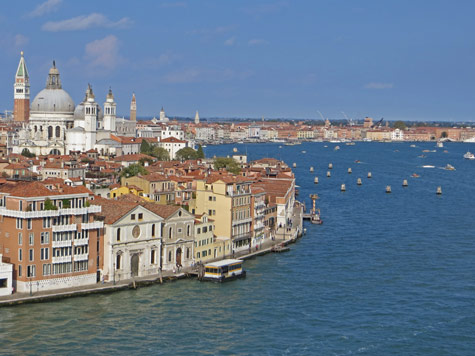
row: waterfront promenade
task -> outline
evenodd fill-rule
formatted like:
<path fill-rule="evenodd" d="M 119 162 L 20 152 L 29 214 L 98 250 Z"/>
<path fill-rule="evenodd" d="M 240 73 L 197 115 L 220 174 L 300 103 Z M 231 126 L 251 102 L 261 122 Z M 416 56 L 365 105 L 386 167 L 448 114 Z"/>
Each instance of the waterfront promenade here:
<path fill-rule="evenodd" d="M 72 297 L 87 296 L 85 295 L 110 293 L 130 289 L 135 289 L 140 287 L 174 281 L 186 278 L 192 278 L 197 276 L 197 268 L 193 267 L 181 269 L 175 272 L 171 271 L 163 271 L 155 275 L 144 277 L 139 277 L 111 282 L 98 283 L 93 285 L 45 291 L 38 291 L 35 282 L 31 286 L 31 293 L 17 293 L 0 298 L 0 307 L 19 305 L 23 304 L 44 302 L 62 299 Z M 303 235 L 303 222 L 302 218 L 303 214 L 302 204 L 296 201 L 292 220 L 291 227 L 287 228 L 282 227 L 277 229 L 273 240 L 267 240 L 258 246 L 258 248 L 252 247 L 246 250 L 235 253 L 232 257 L 244 260 L 266 254 L 272 252 L 272 248 L 279 245 L 287 245 L 293 243 Z"/>

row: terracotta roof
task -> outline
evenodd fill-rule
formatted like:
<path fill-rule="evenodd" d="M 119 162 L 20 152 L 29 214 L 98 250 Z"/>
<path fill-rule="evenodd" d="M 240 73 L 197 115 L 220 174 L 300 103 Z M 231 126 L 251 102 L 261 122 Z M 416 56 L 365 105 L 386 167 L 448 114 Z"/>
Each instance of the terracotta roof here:
<path fill-rule="evenodd" d="M 52 188 L 54 189 L 49 189 L 46 187 L 44 182 L 19 182 L 15 184 L 8 183 L 4 185 L 0 186 L 0 192 L 7 193 L 12 196 L 23 197 L 44 197 L 58 195 L 81 194 L 93 194 L 90 190 L 83 186 L 78 186 L 72 187 L 61 183 L 55 184 Z"/>
<path fill-rule="evenodd" d="M 114 223 L 125 215 L 130 211 L 137 207 L 139 204 L 135 202 L 125 201 L 119 201 L 121 202 L 98 197 L 94 197 L 96 198 L 90 204 L 102 206 L 101 212 L 96 215 L 105 217 L 105 224 L 112 224 Z"/>
<path fill-rule="evenodd" d="M 178 138 L 173 137 L 169 137 L 164 139 L 163 139 L 159 142 L 162 143 L 187 143 L 187 141 L 176 139 Z"/>
<path fill-rule="evenodd" d="M 139 154 L 135 154 L 123 155 L 115 157 L 113 160 L 117 162 L 118 161 L 124 161 L 129 162 L 134 161 L 138 161 L 143 158 L 144 159 L 150 159 L 155 161 L 157 159 L 156 158 L 145 154 L 137 153 Z"/>

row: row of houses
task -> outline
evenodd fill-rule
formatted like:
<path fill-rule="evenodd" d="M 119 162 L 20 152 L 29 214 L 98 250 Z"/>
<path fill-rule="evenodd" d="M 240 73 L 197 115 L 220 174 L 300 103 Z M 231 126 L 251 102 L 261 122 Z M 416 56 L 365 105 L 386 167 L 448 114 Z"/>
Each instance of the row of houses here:
<path fill-rule="evenodd" d="M 224 170 L 214 171 L 205 163 L 191 162 L 172 165 L 167 162 L 150 166 L 151 171 L 148 175 L 129 177 L 105 190 L 93 191 L 81 184 L 72 184 L 63 178 L 50 178 L 40 181 L 4 180 L 0 185 L 0 294 L 9 294 L 14 289 L 19 292 L 37 291 L 82 286 L 103 282 L 115 282 L 126 279 L 155 275 L 162 271 L 172 271 L 182 267 L 189 267 L 198 262 L 221 259 L 260 244 L 275 237 L 279 229 L 285 229 L 292 217 L 295 199 L 295 181 L 292 171 L 281 161 L 264 159 L 243 166 L 241 175 L 231 174 Z"/>

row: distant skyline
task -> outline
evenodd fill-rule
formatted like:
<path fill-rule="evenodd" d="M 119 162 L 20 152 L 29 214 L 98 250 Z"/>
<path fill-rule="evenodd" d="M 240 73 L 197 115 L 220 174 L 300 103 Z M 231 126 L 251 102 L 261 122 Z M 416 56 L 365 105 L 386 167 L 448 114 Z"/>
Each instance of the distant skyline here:
<path fill-rule="evenodd" d="M 204 117 L 234 117 L 320 119 L 319 110 L 325 118 L 345 120 L 344 114 L 357 121 L 367 116 L 389 120 L 434 121 L 475 121 L 475 45 L 471 37 L 475 30 L 473 18 L 475 2 L 469 1 L 317 1 L 206 1 L 159 1 L 145 0 L 137 2 L 48 0 L 42 1 L 6 2 L 0 11 L 1 45 L 1 60 L 0 110 L 12 110 L 14 75 L 23 49 L 30 77 L 31 101 L 45 85 L 48 72 L 54 59 L 60 72 L 63 86 L 78 105 L 83 99 L 87 84 L 91 83 L 98 102 L 102 105 L 109 87 L 113 89 L 119 116 L 128 116 L 132 92 L 137 96 L 137 117 L 158 116 L 162 105 L 169 117 L 193 117 L 196 110 Z"/>

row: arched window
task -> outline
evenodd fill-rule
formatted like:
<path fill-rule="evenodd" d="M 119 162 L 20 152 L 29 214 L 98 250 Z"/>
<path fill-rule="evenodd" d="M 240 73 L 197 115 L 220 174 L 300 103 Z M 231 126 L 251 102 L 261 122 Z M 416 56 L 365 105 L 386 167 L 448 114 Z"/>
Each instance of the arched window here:
<path fill-rule="evenodd" d="M 55 133 L 55 135 L 58 139 L 60 136 L 60 126 L 56 126 Z"/>
<path fill-rule="evenodd" d="M 171 239 L 173 234 L 173 230 L 171 226 L 169 229 L 169 239 Z"/>
<path fill-rule="evenodd" d="M 191 236 L 191 226 L 189 225 L 187 225 L 187 236 Z"/>
<path fill-rule="evenodd" d="M 52 126 L 48 126 L 48 137 L 49 139 L 53 137 L 53 128 Z"/>
<path fill-rule="evenodd" d="M 156 236 L 155 235 L 155 224 L 152 224 L 152 237 Z"/>
<path fill-rule="evenodd" d="M 168 260 L 170 263 L 172 260 L 172 253 L 173 252 L 169 251 Z"/>
<path fill-rule="evenodd" d="M 120 269 L 121 267 L 121 254 L 117 254 L 116 259 L 116 269 Z"/>
<path fill-rule="evenodd" d="M 121 231 L 120 230 L 122 229 L 118 228 L 117 231 L 117 241 L 120 241 L 120 233 Z"/>
<path fill-rule="evenodd" d="M 190 248 L 187 248 L 186 257 L 188 260 L 190 257 Z"/>
<path fill-rule="evenodd" d="M 34 129 L 35 134 L 36 133 L 38 129 L 38 128 L 35 124 Z"/>

